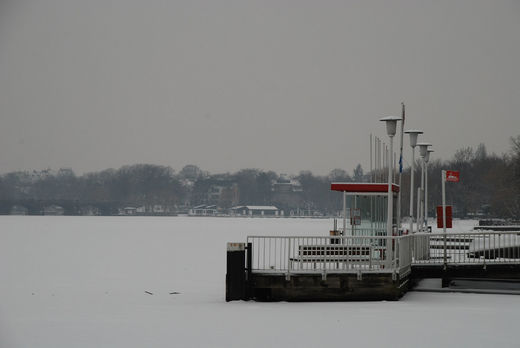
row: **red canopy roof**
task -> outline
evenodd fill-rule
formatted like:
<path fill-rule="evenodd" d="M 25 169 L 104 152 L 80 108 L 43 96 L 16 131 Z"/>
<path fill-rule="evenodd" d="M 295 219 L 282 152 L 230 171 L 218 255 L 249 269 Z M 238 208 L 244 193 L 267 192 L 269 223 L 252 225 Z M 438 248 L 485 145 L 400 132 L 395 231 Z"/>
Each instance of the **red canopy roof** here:
<path fill-rule="evenodd" d="M 331 190 L 338 191 L 354 192 L 355 193 L 359 192 L 360 193 L 383 193 L 388 192 L 388 184 L 384 183 L 331 183 Z M 392 192 L 399 192 L 399 186 L 392 183 Z"/>

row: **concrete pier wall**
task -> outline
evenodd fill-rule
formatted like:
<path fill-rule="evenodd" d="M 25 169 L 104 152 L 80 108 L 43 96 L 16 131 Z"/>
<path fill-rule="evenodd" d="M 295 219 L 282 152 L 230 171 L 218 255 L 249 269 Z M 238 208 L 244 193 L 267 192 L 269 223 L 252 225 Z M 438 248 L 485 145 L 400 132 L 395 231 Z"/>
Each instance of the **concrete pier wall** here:
<path fill-rule="evenodd" d="M 328 274 L 324 280 L 320 274 L 299 274 L 293 275 L 287 280 L 284 274 L 265 274 L 253 273 L 249 284 L 251 299 L 259 301 L 345 301 L 368 300 L 398 300 L 408 289 L 408 278 L 392 280 L 392 274 L 363 274 L 360 280 L 356 274 Z"/>

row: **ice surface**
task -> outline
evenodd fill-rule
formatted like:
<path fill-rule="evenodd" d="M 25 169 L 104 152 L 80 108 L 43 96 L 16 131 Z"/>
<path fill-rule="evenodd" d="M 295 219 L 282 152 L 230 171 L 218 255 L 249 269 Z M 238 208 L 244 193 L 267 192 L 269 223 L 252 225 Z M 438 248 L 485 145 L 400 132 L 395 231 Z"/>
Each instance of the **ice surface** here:
<path fill-rule="evenodd" d="M 226 242 L 243 242 L 247 235 L 327 235 L 332 226 L 332 220 L 239 218 L 195 218 L 181 217 L 165 218 L 125 217 L 19 217 L 1 216 L 0 221 L 0 347 L 304 347 L 519 347 L 517 318 L 520 307 L 520 296 L 469 294 L 409 293 L 399 302 L 286 303 L 224 302 Z"/>
<path fill-rule="evenodd" d="M 465 220 L 453 219 L 453 228 L 447 228 L 446 231 L 448 233 L 463 233 L 474 232 L 473 228 L 478 225 L 478 221 L 474 220 Z M 443 228 L 437 228 L 437 222 L 435 217 L 430 217 L 428 223 L 432 228 L 432 233 L 443 233 Z"/>

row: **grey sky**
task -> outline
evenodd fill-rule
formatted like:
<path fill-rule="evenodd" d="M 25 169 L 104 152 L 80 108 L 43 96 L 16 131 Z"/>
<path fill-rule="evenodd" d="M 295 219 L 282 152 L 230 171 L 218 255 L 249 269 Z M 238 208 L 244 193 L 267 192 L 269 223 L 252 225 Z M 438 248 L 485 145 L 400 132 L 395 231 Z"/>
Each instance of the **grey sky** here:
<path fill-rule="evenodd" d="M 508 151 L 508 137 L 520 134 L 520 1 L 193 1 L 19 0 L 0 3 L 0 173 L 16 170 L 70 167 L 80 173 L 135 163 L 152 163 L 172 166 L 176 171 L 189 162 L 216 173 L 250 167 L 293 173 L 306 168 L 322 175 L 337 167 L 351 170 L 358 162 L 368 169 L 368 133 L 384 136 L 384 129 L 378 118 L 399 113 L 401 100 L 407 104 L 407 127 L 424 129 L 423 139 L 434 143 L 435 157 L 449 158 L 457 148 L 485 143 L 491 153 Z"/>

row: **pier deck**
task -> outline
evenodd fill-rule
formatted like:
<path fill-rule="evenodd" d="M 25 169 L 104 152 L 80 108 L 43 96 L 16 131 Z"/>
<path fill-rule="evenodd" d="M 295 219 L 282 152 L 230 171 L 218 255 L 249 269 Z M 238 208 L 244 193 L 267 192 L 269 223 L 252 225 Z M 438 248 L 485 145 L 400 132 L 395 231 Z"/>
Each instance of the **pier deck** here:
<path fill-rule="evenodd" d="M 314 237 L 303 236 L 297 237 L 248 237 L 248 242 L 243 251 L 244 256 L 238 258 L 245 263 L 237 268 L 244 282 L 242 294 L 229 299 L 251 299 L 269 301 L 312 301 L 397 300 L 418 280 L 424 278 L 443 278 L 443 285 L 456 278 L 487 279 L 520 279 L 520 237 L 517 231 L 502 232 L 484 232 L 441 234 L 416 234 L 390 237 L 382 236 Z"/>

